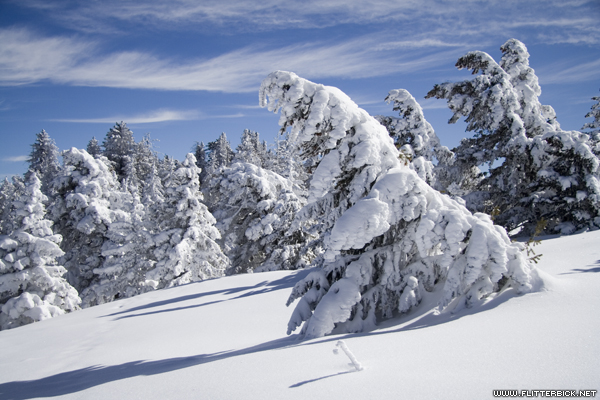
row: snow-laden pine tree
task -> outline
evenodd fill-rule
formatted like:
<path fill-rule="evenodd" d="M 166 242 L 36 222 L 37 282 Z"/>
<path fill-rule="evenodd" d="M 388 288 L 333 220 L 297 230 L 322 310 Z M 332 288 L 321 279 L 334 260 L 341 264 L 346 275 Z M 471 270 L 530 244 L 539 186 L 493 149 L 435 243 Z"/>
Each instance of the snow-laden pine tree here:
<path fill-rule="evenodd" d="M 306 185 L 309 175 L 306 167 L 300 155 L 301 151 L 295 143 L 290 142 L 287 132 L 280 132 L 277 136 L 272 149 L 267 152 L 265 159 L 265 168 L 274 172 L 282 176 L 292 182 L 294 192 L 301 200 L 304 204 L 307 196 L 307 189 Z"/>
<path fill-rule="evenodd" d="M 130 156 L 134 150 L 135 146 L 135 140 L 132 131 L 127 126 L 125 122 L 122 121 L 115 124 L 107 133 L 103 143 L 104 150 L 102 154 L 113 163 L 116 172 L 119 179 L 122 177 L 125 164 L 125 157 Z"/>
<path fill-rule="evenodd" d="M 594 141 L 599 142 L 600 140 L 600 96 L 596 96 L 591 99 L 596 101 L 596 104 L 592 105 L 591 110 L 584 116 L 587 118 L 594 118 L 594 121 L 585 123 L 581 130 L 589 130 L 589 134 L 593 139 Z M 598 148 L 595 154 L 600 154 L 600 148 Z"/>
<path fill-rule="evenodd" d="M 196 164 L 196 160 L 193 154 L 188 153 L 184 162 L 165 178 L 165 201 L 163 205 L 161 218 L 157 222 L 159 233 L 154 236 L 155 248 L 154 252 L 157 262 L 154 268 L 147 273 L 146 285 L 156 289 L 174 286 L 196 281 L 222 276 L 229 266 L 229 259 L 225 256 L 216 242 L 220 237 L 218 229 L 214 226 L 216 221 L 202 201 L 199 178 L 200 171 Z"/>
<path fill-rule="evenodd" d="M 237 147 L 231 163 L 249 163 L 265 169 L 267 153 L 267 147 L 265 142 L 260 143 L 259 134 L 260 133 L 246 129 L 242 132 L 241 142 Z"/>
<path fill-rule="evenodd" d="M 197 166 L 201 169 L 200 176 L 201 183 L 204 182 L 205 178 L 207 174 L 208 161 L 205 146 L 203 142 L 196 142 L 195 146 L 193 147 L 193 151 L 197 162 Z"/>
<path fill-rule="evenodd" d="M 146 209 L 140 199 L 138 178 L 134 160 L 130 157 L 124 157 L 124 177 L 121 190 L 112 192 L 110 208 L 115 215 L 114 210 L 118 210 L 118 218 L 114 218 L 108 225 L 104 234 L 105 240 L 101 249 L 102 265 L 93 269 L 94 276 L 92 282 L 81 294 L 84 307 L 110 302 L 117 299 L 135 296 L 152 289 L 145 285 L 146 273 L 154 267 L 155 263 L 153 254 L 154 244 L 152 235 L 148 228 L 153 225 L 154 221 L 146 221 Z"/>
<path fill-rule="evenodd" d="M 146 134 L 142 140 L 134 144 L 131 154 L 128 155 L 129 159 L 125 160 L 125 167 L 123 181 L 128 178 L 130 189 L 134 189 L 131 186 L 131 180 L 134 178 L 128 175 L 127 168 L 135 170 L 135 179 L 137 179 L 137 190 L 142 193 L 144 184 L 149 180 L 151 175 L 158 165 L 159 160 L 156 152 L 153 148 L 153 140 L 151 139 L 149 134 Z M 131 162 L 132 164 L 128 166 L 127 162 Z"/>
<path fill-rule="evenodd" d="M 234 154 L 229 142 L 225 133 L 223 131 L 218 139 L 207 144 L 207 154 L 208 160 L 207 171 L 207 175 L 210 176 L 218 174 L 220 169 L 227 167 L 231 164 Z"/>
<path fill-rule="evenodd" d="M 431 188 L 412 170 L 400 161 L 399 153 L 385 128 L 338 89 L 312 83 L 289 72 L 279 71 L 269 75 L 262 83 L 259 97 L 261 106 L 268 106 L 270 111 L 281 112 L 280 125 L 283 129 L 291 127 L 290 136 L 301 144 L 305 152 L 314 162 L 308 205 L 297 216 L 325 219 L 328 228 L 323 230 L 325 252 L 321 266 L 296 284 L 288 301 L 299 300 L 288 325 L 289 334 L 301 325 L 306 338 L 318 337 L 333 332 L 357 332 L 373 328 L 378 319 L 391 317 L 396 312 L 405 312 L 418 305 L 425 291 L 432 292 L 440 286 L 439 308 L 455 310 L 477 304 L 494 292 L 511 287 L 521 293 L 530 291 L 537 278 L 532 265 L 525 258 L 521 244 L 511 242 L 503 229 L 494 225 L 486 214 L 472 214 L 457 202 Z"/>
<path fill-rule="evenodd" d="M 218 222 L 216 226 L 221 233 L 221 239 L 217 241 L 231 261 L 231 267 L 227 274 L 282 269 L 294 269 L 306 265 L 308 254 L 302 252 L 305 244 L 299 236 L 285 235 L 296 213 L 303 205 L 292 190 L 293 186 L 292 182 L 273 172 L 251 163 L 233 163 L 230 167 L 224 168 L 222 174 L 212 178 L 207 195 L 214 207 L 211 211 Z"/>
<path fill-rule="evenodd" d="M 462 140 L 460 145 L 453 150 L 456 158 L 455 165 L 465 170 L 485 164 L 489 165 L 489 173 L 465 199 L 470 209 L 497 213 L 495 221 L 510 230 L 518 228 L 525 234 L 532 234 L 539 221 L 546 220 L 548 231 L 572 232 L 577 229 L 598 225 L 600 213 L 598 174 L 599 159 L 592 151 L 593 144 L 588 136 L 575 131 L 561 131 L 551 107 L 541 105 L 538 98 L 540 91 L 534 72 L 528 65 L 528 54 L 522 42 L 512 39 L 501 47 L 504 55 L 500 66 L 487 53 L 476 51 L 461 57 L 456 64 L 457 68 L 471 70 L 477 77 L 461 82 L 435 85 L 426 97 L 445 99 L 454 115 L 449 122 L 453 123 L 463 116 L 467 124 L 467 131 L 475 131 L 475 137 Z"/>
<path fill-rule="evenodd" d="M 119 185 L 114 174 L 109 168 L 109 161 L 104 157 L 94 158 L 84 150 L 72 149 L 63 152 L 63 168 L 52 184 L 57 194 L 49 208 L 55 231 L 63 237 L 62 249 L 65 253 L 61 261 L 68 271 L 67 280 L 80 292 L 96 282 L 98 277 L 93 271 L 103 265 L 102 247 L 106 240 L 106 232 L 111 223 L 118 220 L 127 220 L 127 214 L 121 210 L 115 210 L 115 205 L 121 204 Z M 85 304 L 94 304 L 94 300 L 89 297 Z"/>
<path fill-rule="evenodd" d="M 24 192 L 14 200 L 14 213 L 19 222 L 19 227 L 7 235 L 0 236 L 0 329 L 7 329 L 46 319 L 78 309 L 81 301 L 76 290 L 64 279 L 65 268 L 57 264 L 57 258 L 64 255 L 59 246 L 62 239 L 61 235 L 54 234 L 51 228 L 52 222 L 46 218 L 46 211 L 44 206 L 45 198 L 41 191 L 41 182 L 34 171 L 29 171 Z"/>
<path fill-rule="evenodd" d="M 516 39 L 510 39 L 499 48 L 503 54 L 500 63 L 500 67 L 509 75 L 511 83 L 516 93 L 520 106 L 520 114 L 528 137 L 531 137 L 542 134 L 551 129 L 555 130 L 560 129 L 560 125 L 556 119 L 556 115 L 554 109 L 548 105 L 543 105 L 538 101 L 541 94 L 541 88 L 537 77 L 534 70 L 529 65 L 529 54 L 524 44 Z"/>
<path fill-rule="evenodd" d="M 25 186 L 22 181 L 22 177 L 15 175 L 11 179 L 5 178 L 0 189 L 0 235 L 6 235 L 11 233 L 20 227 L 20 223 L 15 212 L 14 203 L 24 192 Z"/>
<path fill-rule="evenodd" d="M 411 168 L 415 170 L 419 176 L 431 186 L 439 190 L 446 190 L 451 183 L 456 182 L 455 177 L 451 175 L 452 167 L 454 160 L 453 154 L 446 146 L 442 146 L 433 128 L 425 118 L 422 108 L 411 94 L 406 89 L 396 89 L 389 92 L 385 100 L 388 103 L 393 103 L 393 110 L 399 112 L 400 117 L 379 116 L 375 117 L 388 131 L 400 153 L 405 157 Z"/>
<path fill-rule="evenodd" d="M 44 130 L 37 134 L 35 143 L 31 146 L 32 150 L 29 156 L 29 169 L 36 172 L 42 182 L 41 191 L 48 197 L 52 197 L 51 188 L 51 182 L 58 173 L 60 169 L 60 164 L 58 158 L 59 151 L 55 144 L 54 140 L 50 138 L 46 131 Z"/>
<path fill-rule="evenodd" d="M 92 137 L 92 138 L 88 143 L 86 150 L 91 156 L 95 157 L 99 155 L 103 152 L 101 147 L 98 141 L 95 137 Z"/>

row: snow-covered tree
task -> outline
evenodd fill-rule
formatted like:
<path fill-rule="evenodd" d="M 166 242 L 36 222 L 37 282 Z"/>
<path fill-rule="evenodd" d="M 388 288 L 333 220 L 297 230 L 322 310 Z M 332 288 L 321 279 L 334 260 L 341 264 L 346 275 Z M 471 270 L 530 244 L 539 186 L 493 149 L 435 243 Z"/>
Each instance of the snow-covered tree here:
<path fill-rule="evenodd" d="M 221 233 L 221 239 L 217 240 L 224 252 L 231 260 L 231 268 L 228 273 L 242 273 L 250 271 L 259 271 L 281 269 L 295 269 L 308 264 L 307 259 L 310 255 L 302 252 L 305 245 L 301 237 L 286 235 L 296 212 L 303 206 L 292 190 L 293 184 L 288 180 L 273 172 L 251 163 L 234 163 L 228 168 L 223 169 L 223 174 L 214 178 L 207 193 L 215 207 L 212 212 L 218 222 L 217 227 Z"/>
<path fill-rule="evenodd" d="M 134 168 L 136 177 L 138 181 L 137 189 L 141 191 L 143 186 L 143 183 L 147 181 L 152 173 L 153 169 L 155 169 L 159 161 L 156 152 L 153 148 L 152 140 L 149 134 L 146 134 L 142 140 L 134 145 L 132 152 L 129 156 L 133 164 L 128 168 Z M 128 176 L 126 171 L 124 171 L 124 179 Z"/>
<path fill-rule="evenodd" d="M 234 153 L 232 149 L 225 133 L 222 133 L 216 141 L 209 142 L 207 146 L 208 152 L 208 161 L 207 174 L 210 175 L 217 173 L 222 168 L 228 167 L 231 163 L 234 156 Z"/>
<path fill-rule="evenodd" d="M 309 178 L 309 174 L 300 154 L 301 152 L 298 146 L 290 141 L 287 133 L 277 135 L 273 148 L 266 153 L 264 168 L 272 171 L 278 174 L 292 182 L 294 192 L 304 203 L 307 196 L 307 182 Z"/>
<path fill-rule="evenodd" d="M 439 190 L 445 190 L 452 183 L 451 179 L 455 178 L 450 173 L 454 159 L 453 154 L 446 146 L 442 146 L 433 128 L 425 119 L 422 108 L 411 94 L 406 89 L 397 89 L 390 91 L 386 99 L 386 103 L 394 103 L 393 110 L 399 112 L 400 118 L 380 116 L 375 117 L 380 123 L 386 127 L 396 146 L 405 157 L 411 168 L 415 170 L 419 176 L 431 186 Z M 437 169 L 434 163 L 437 159 Z"/>
<path fill-rule="evenodd" d="M 98 141 L 95 137 L 92 137 L 92 138 L 88 143 L 86 150 L 91 156 L 95 157 L 99 155 L 103 152 L 101 147 Z"/>
<path fill-rule="evenodd" d="M 20 227 L 20 223 L 15 212 L 14 202 L 23 194 L 25 186 L 22 181 L 22 177 L 18 176 L 13 176 L 11 180 L 5 178 L 0 189 L 0 235 L 6 235 L 11 233 Z"/>
<path fill-rule="evenodd" d="M 193 152 L 197 161 L 197 166 L 201 169 L 200 175 L 200 179 L 203 183 L 207 174 L 208 163 L 205 145 L 203 142 L 196 142 L 196 143 L 193 149 Z"/>
<path fill-rule="evenodd" d="M 259 133 L 248 129 L 245 129 L 242 134 L 241 141 L 237 148 L 231 163 L 249 163 L 257 166 L 263 168 L 265 167 L 267 147 L 265 142 L 260 143 Z"/>
<path fill-rule="evenodd" d="M 189 153 L 183 163 L 165 178 L 165 201 L 161 219 L 158 223 L 157 228 L 160 232 L 153 237 L 155 248 L 154 252 L 157 262 L 155 268 L 148 272 L 146 284 L 154 288 L 170 287 L 196 281 L 222 276 L 229 265 L 229 261 L 215 241 L 221 237 L 215 225 L 216 221 L 203 203 L 199 183 L 199 172 L 194 155 Z"/>
<path fill-rule="evenodd" d="M 115 210 L 113 206 L 121 203 L 119 185 L 114 174 L 108 167 L 108 160 L 103 157 L 94 158 L 85 151 L 73 148 L 63 153 L 63 168 L 53 183 L 57 195 L 49 208 L 55 227 L 55 231 L 63 237 L 62 249 L 65 253 L 61 260 L 68 272 L 67 277 L 68 281 L 80 292 L 96 282 L 98 277 L 93 270 L 101 267 L 104 261 L 102 254 L 102 247 L 106 240 L 105 233 L 112 222 L 127 219 L 127 214 L 121 210 Z M 88 299 L 85 304 L 94 304 L 93 299 Z"/>
<path fill-rule="evenodd" d="M 454 114 L 449 123 L 453 123 L 465 116 L 468 131 L 475 131 L 475 137 L 462 140 L 460 145 L 453 150 L 456 157 L 455 166 L 464 171 L 485 164 L 489 165 L 489 172 L 465 198 L 470 209 L 499 213 L 494 220 L 508 229 L 523 228 L 525 234 L 531 234 L 540 219 L 548 220 L 547 231 L 559 230 L 566 232 L 596 224 L 600 209 L 596 200 L 599 194 L 598 177 L 598 158 L 591 150 L 593 146 L 588 137 L 578 132 L 562 132 L 551 107 L 541 105 L 538 98 L 541 92 L 533 70 L 528 66 L 528 54 L 522 42 L 512 39 L 502 46 L 503 58 L 500 66 L 487 53 L 471 52 L 458 60 L 456 67 L 472 70 L 473 74 L 482 73 L 470 80 L 436 85 L 426 96 L 447 100 L 449 107 Z"/>
<path fill-rule="evenodd" d="M 29 171 L 25 191 L 14 202 L 14 212 L 19 222 L 19 228 L 7 235 L 0 236 L 0 329 L 7 329 L 46 319 L 78 309 L 81 301 L 76 290 L 62 277 L 66 272 L 65 268 L 57 264 L 57 258 L 64 255 L 59 246 L 63 237 L 52 232 L 52 221 L 47 219 L 44 204 L 46 200 L 41 191 L 41 182 L 34 171 Z"/>
<path fill-rule="evenodd" d="M 303 146 L 305 157 L 313 159 L 315 168 L 310 183 L 309 203 L 303 216 L 326 219 L 328 227 L 325 231 L 323 265 L 295 285 L 288 303 L 300 298 L 288 325 L 288 333 L 301 326 L 306 338 L 318 337 L 333 332 L 357 332 L 372 328 L 379 318 L 390 318 L 395 311 L 405 312 L 418 305 L 425 291 L 432 291 L 440 285 L 443 289 L 438 308 L 454 310 L 475 305 L 494 292 L 510 286 L 522 293 L 531 290 L 536 276 L 532 266 L 522 252 L 522 245 L 511 242 L 503 229 L 494 225 L 488 215 L 470 213 L 457 202 L 431 188 L 412 170 L 400 161 L 399 153 L 385 128 L 338 89 L 312 83 L 289 72 L 278 71 L 269 75 L 262 83 L 259 96 L 261 106 L 268 106 L 270 111 L 281 111 L 280 123 L 281 129 L 291 128 L 290 135 Z"/>
<path fill-rule="evenodd" d="M 556 119 L 555 111 L 551 106 L 543 105 L 538 101 L 541 94 L 541 88 L 534 70 L 529 65 L 529 54 L 524 44 L 516 39 L 510 39 L 499 48 L 503 54 L 500 62 L 500 66 L 510 77 L 510 81 L 516 93 L 520 106 L 520 114 L 528 137 L 531 137 L 542 134 L 547 131 L 560 129 L 560 125 Z"/>
<path fill-rule="evenodd" d="M 590 129 L 590 135 L 600 141 L 600 96 L 596 96 L 591 99 L 596 101 L 596 104 L 592 105 L 590 113 L 589 111 L 585 116 L 587 118 L 594 118 L 594 121 L 585 123 L 582 129 L 585 130 Z"/>
<path fill-rule="evenodd" d="M 103 155 L 114 164 L 114 167 L 118 177 L 122 177 L 125 161 L 124 157 L 131 155 L 135 147 L 135 142 L 132 131 L 127 126 L 125 122 L 122 121 L 115 124 L 107 133 L 103 143 L 104 150 Z"/>
<path fill-rule="evenodd" d="M 146 272 L 153 268 L 155 264 L 152 252 L 154 245 L 151 233 L 148 228 L 152 222 L 146 220 L 146 209 L 140 200 L 134 159 L 128 158 L 125 162 L 124 178 L 121 191 L 113 193 L 113 201 L 109 207 L 124 213 L 109 224 L 104 235 L 106 239 L 102 245 L 101 252 L 103 259 L 102 265 L 93 269 L 94 277 L 92 284 L 83 291 L 81 295 L 85 307 L 112 301 L 119 298 L 131 297 L 152 289 L 145 285 Z"/>
<path fill-rule="evenodd" d="M 60 170 L 60 165 L 58 159 L 58 150 L 53 139 L 43 130 L 37 134 L 35 143 L 31 146 L 32 150 L 28 159 L 29 165 L 29 169 L 36 172 L 42 182 L 41 191 L 47 196 L 51 196 L 50 189 L 51 182 Z"/>

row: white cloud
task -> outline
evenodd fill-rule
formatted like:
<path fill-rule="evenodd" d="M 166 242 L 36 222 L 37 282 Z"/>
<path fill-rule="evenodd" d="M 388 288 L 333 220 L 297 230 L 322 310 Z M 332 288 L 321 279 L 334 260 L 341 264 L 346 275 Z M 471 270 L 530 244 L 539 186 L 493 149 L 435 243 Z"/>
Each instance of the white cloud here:
<path fill-rule="evenodd" d="M 194 110 L 186 111 L 164 110 L 156 110 L 143 114 L 131 115 L 127 116 L 123 115 L 118 116 L 97 118 L 83 119 L 56 119 L 50 120 L 56 122 L 79 123 L 110 123 L 108 124 L 124 121 L 130 124 L 136 124 L 153 123 L 169 121 L 188 120 L 194 120 L 201 119 L 200 113 Z"/>
<path fill-rule="evenodd" d="M 193 110 L 184 111 L 166 110 L 162 110 L 157 110 L 142 114 L 126 115 L 120 115 L 109 117 L 90 118 L 78 119 L 51 119 L 50 121 L 56 122 L 77 123 L 87 123 L 94 124 L 98 123 L 105 124 L 113 124 L 120 121 L 123 121 L 129 124 L 145 124 L 172 121 L 197 120 L 227 118 L 239 118 L 247 116 L 242 113 L 223 115 L 205 115 Z"/>
<path fill-rule="evenodd" d="M 226 33 L 245 31 L 266 31 L 291 28 L 306 29 L 320 29 L 347 24 L 376 26 L 376 30 L 394 32 L 401 38 L 413 38 L 423 35 L 425 40 L 443 42 L 451 39 L 498 36 L 506 41 L 512 35 L 524 40 L 542 37 L 536 32 L 532 33 L 531 28 L 542 29 L 545 33 L 572 40 L 582 37 L 600 44 L 600 33 L 596 22 L 600 16 L 597 1 L 533 0 L 491 0 L 483 2 L 476 0 L 467 0 L 450 2 L 441 0 L 366 0 L 358 1 L 336 0 L 315 0 L 293 1 L 269 0 L 256 1 L 240 0 L 173 0 L 166 2 L 159 0 L 132 1 L 110 0 L 99 2 L 54 3 L 50 6 L 46 0 L 20 0 L 15 4 L 39 10 L 70 29 L 105 34 L 124 34 L 130 31 L 153 30 L 210 31 L 221 30 Z"/>
<path fill-rule="evenodd" d="M 26 162 L 29 158 L 30 157 L 26 155 L 22 155 L 20 156 L 6 157 L 2 159 L 3 161 L 8 162 Z"/>
<path fill-rule="evenodd" d="M 565 63 L 559 63 L 537 69 L 536 72 L 539 78 L 540 84 L 548 84 L 567 83 L 593 81 L 600 78 L 600 59 L 583 63 L 579 63 L 571 67 L 566 66 Z M 572 65 L 572 61 L 569 65 Z"/>
<path fill-rule="evenodd" d="M 367 36 L 333 44 L 328 42 L 294 45 L 273 49 L 247 47 L 212 58 L 181 61 L 173 61 L 143 52 L 121 52 L 101 55 L 97 43 L 65 37 L 39 38 L 27 30 L 0 30 L 0 69 L 3 73 L 0 77 L 0 84 L 15 85 L 43 81 L 72 85 L 143 89 L 220 91 L 234 93 L 255 91 L 267 74 L 275 70 L 290 70 L 310 79 L 327 77 L 358 78 L 381 76 L 397 72 L 411 72 L 449 62 L 457 56 L 455 50 L 425 54 L 420 50 L 398 53 L 378 50 L 377 46 L 385 39 L 378 35 Z"/>

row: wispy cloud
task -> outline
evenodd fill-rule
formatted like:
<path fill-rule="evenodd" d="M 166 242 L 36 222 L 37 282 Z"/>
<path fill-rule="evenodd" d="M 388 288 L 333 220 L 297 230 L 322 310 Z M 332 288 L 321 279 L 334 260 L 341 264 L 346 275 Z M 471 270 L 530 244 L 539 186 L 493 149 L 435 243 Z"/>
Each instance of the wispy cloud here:
<path fill-rule="evenodd" d="M 153 123 L 169 121 L 192 120 L 202 119 L 200 113 L 194 110 L 184 111 L 166 110 L 157 110 L 142 114 L 132 115 L 122 115 L 109 117 L 82 119 L 52 119 L 51 121 L 57 122 L 78 123 L 100 123 L 104 124 L 109 123 L 115 123 L 120 121 L 124 121 L 131 124 L 138 124 Z"/>
<path fill-rule="evenodd" d="M 29 158 L 30 157 L 26 155 L 22 155 L 20 156 L 6 157 L 2 159 L 2 161 L 9 162 L 24 162 L 28 160 Z"/>
<path fill-rule="evenodd" d="M 457 54 L 452 50 L 424 53 L 420 50 L 398 53 L 379 50 L 376 45 L 385 40 L 378 34 L 353 39 L 340 43 L 326 42 L 294 45 L 272 49 L 257 47 L 247 47 L 226 53 L 210 59 L 182 60 L 173 61 L 144 52 L 123 52 L 102 54 L 97 44 L 74 38 L 55 37 L 51 38 L 39 38 L 29 31 L 9 29 L 0 31 L 0 69 L 3 73 L 0 77 L 0 84 L 15 85 L 42 81 L 81 86 L 97 86 L 123 88 L 171 90 L 197 90 L 229 92 L 234 93 L 255 91 L 264 77 L 274 70 L 292 70 L 308 78 L 338 77 L 345 78 L 359 78 L 381 76 L 392 73 L 417 71 L 444 63 L 455 58 Z"/>
<path fill-rule="evenodd" d="M 208 119 L 231 118 L 239 118 L 247 116 L 241 113 L 222 115 L 206 115 L 194 110 L 183 111 L 169 110 L 156 110 L 147 113 L 128 115 L 120 115 L 108 117 L 76 119 L 50 119 L 54 122 L 101 124 L 113 124 L 120 121 L 123 121 L 129 124 L 146 124 L 170 121 L 201 120 Z"/>
<path fill-rule="evenodd" d="M 521 40 L 538 36 L 539 32 L 531 34 L 530 28 L 545 29 L 545 33 L 557 36 L 557 40 L 568 37 L 575 41 L 579 36 L 600 44 L 600 33 L 597 22 L 600 12 L 597 1 L 533 0 L 493 0 L 482 2 L 478 0 L 464 0 L 460 2 L 451 2 L 440 0 L 366 0 L 349 2 L 345 0 L 314 0 L 294 1 L 266 0 L 258 1 L 236 0 L 223 1 L 219 0 L 173 0 L 166 2 L 159 0 L 132 1 L 110 0 L 99 2 L 50 2 L 43 0 L 13 0 L 16 4 L 45 13 L 69 29 L 113 35 L 148 29 L 181 30 L 266 31 L 291 28 L 306 29 L 321 29 L 343 24 L 364 25 L 378 25 L 378 29 L 393 31 L 400 37 L 426 36 L 428 40 L 443 42 L 452 38 L 464 38 L 497 36 L 518 35 Z"/>
<path fill-rule="evenodd" d="M 541 84 L 551 84 L 560 83 L 579 82 L 592 81 L 600 79 L 600 58 L 594 61 L 583 63 L 579 63 L 572 67 L 565 66 L 565 63 L 559 63 L 552 65 L 543 67 L 536 70 L 538 76 Z M 572 61 L 569 65 L 572 65 Z"/>

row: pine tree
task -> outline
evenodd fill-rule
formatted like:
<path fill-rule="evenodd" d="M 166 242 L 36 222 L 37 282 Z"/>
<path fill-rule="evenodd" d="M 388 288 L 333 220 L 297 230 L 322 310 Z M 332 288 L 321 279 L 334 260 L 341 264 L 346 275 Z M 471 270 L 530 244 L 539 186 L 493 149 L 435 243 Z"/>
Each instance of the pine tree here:
<path fill-rule="evenodd" d="M 234 153 L 231 148 L 225 133 L 222 133 L 216 141 L 209 142 L 207 146 L 208 152 L 208 160 L 207 175 L 212 175 L 217 173 L 222 168 L 228 167 L 231 163 L 234 156 Z"/>
<path fill-rule="evenodd" d="M 36 135 L 36 142 L 31 146 L 32 148 L 28 161 L 30 170 L 35 171 L 40 178 L 42 184 L 41 191 L 48 197 L 52 196 L 50 189 L 50 183 L 60 170 L 60 165 L 58 159 L 58 150 L 53 139 L 43 130 Z"/>
<path fill-rule="evenodd" d="M 467 130 L 476 132 L 474 138 L 464 139 L 454 151 L 456 158 L 455 164 L 463 171 L 485 164 L 489 164 L 489 172 L 465 198 L 471 210 L 496 212 L 495 222 L 510 230 L 521 229 L 523 234 L 531 234 L 540 219 L 548 220 L 547 231 L 572 232 L 577 229 L 597 225 L 600 208 L 596 200 L 600 194 L 598 183 L 598 158 L 592 151 L 593 143 L 582 133 L 562 131 L 551 107 L 541 105 L 538 98 L 540 91 L 534 72 L 528 65 L 528 54 L 522 42 L 512 39 L 501 47 L 504 55 L 500 66 L 487 53 L 471 52 L 459 59 L 456 65 L 459 69 L 466 68 L 479 75 L 471 80 L 437 85 L 426 96 L 446 99 L 453 114 L 450 123 L 454 123 L 462 116 L 466 117 Z"/>
<path fill-rule="evenodd" d="M 484 214 L 472 215 L 458 203 L 434 190 L 399 160 L 399 154 L 385 128 L 337 89 L 315 84 L 288 72 L 278 71 L 269 75 L 262 83 L 259 96 L 261 106 L 269 106 L 270 111 L 281 111 L 280 123 L 283 129 L 291 128 L 290 135 L 302 145 L 304 157 L 312 159 L 315 167 L 310 184 L 309 204 L 304 208 L 306 217 L 327 219 L 329 227 L 323 231 L 324 254 L 321 266 L 295 285 L 288 303 L 300 298 L 288 325 L 288 334 L 301 325 L 306 338 L 318 337 L 333 332 L 357 332 L 372 328 L 379 318 L 390 318 L 395 311 L 405 312 L 418 305 L 425 291 L 433 291 L 438 285 L 444 289 L 438 308 L 455 310 L 477 304 L 494 292 L 506 287 L 513 287 L 522 293 L 531 290 L 536 276 L 522 252 L 523 245 L 511 243 L 504 229 L 494 226 L 490 218 Z M 295 216 L 302 218 L 302 211 Z"/>
<path fill-rule="evenodd" d="M 408 91 L 403 89 L 397 89 L 389 92 L 385 100 L 388 104 L 394 102 L 393 110 L 399 112 L 401 118 L 379 116 L 375 117 L 388 131 L 400 153 L 405 156 L 406 161 L 417 174 L 431 186 L 439 190 L 445 190 L 454 180 L 454 176 L 450 175 L 451 167 L 454 162 L 454 155 L 446 146 L 442 146 L 433 128 L 425 119 L 422 108 Z M 433 164 L 437 158 L 438 168 Z"/>
<path fill-rule="evenodd" d="M 266 148 L 263 143 L 260 142 L 259 133 L 248 129 L 245 129 L 242 134 L 241 142 L 237 147 L 231 163 L 249 163 L 262 168 L 265 167 Z"/>
<path fill-rule="evenodd" d="M 185 161 L 165 178 L 165 206 L 162 211 L 162 219 L 158 227 L 160 231 L 154 238 L 155 248 L 154 252 L 157 262 L 155 268 L 148 272 L 146 284 L 154 288 L 169 287 L 221 276 L 229 266 L 229 260 L 222 252 L 215 240 L 220 238 L 219 232 L 215 226 L 216 221 L 205 205 L 201 202 L 202 198 L 199 183 L 199 172 L 194 155 L 189 152 Z"/>
<path fill-rule="evenodd" d="M 62 249 L 65 253 L 62 260 L 68 272 L 67 279 L 80 293 L 99 279 L 93 270 L 103 265 L 102 247 L 106 240 L 106 231 L 112 222 L 127 219 L 127 214 L 121 210 L 114 210 L 114 205 L 120 204 L 119 185 L 113 172 L 109 170 L 107 158 L 102 157 L 94 158 L 85 151 L 73 148 L 63 153 L 63 167 L 61 173 L 55 178 L 53 185 L 57 195 L 49 208 L 55 227 L 55 231 L 63 237 Z M 87 298 L 85 305 L 94 304 L 94 299 Z"/>
<path fill-rule="evenodd" d="M 584 116 L 587 118 L 594 118 L 594 121 L 585 123 L 582 128 L 583 130 L 588 129 L 590 130 L 590 135 L 600 141 L 600 96 L 596 96 L 591 98 L 597 102 L 591 107 L 591 111 Z"/>
<path fill-rule="evenodd" d="M 307 197 L 307 183 L 309 176 L 307 169 L 300 155 L 301 151 L 295 144 L 290 141 L 288 135 L 278 135 L 273 149 L 267 152 L 265 158 L 265 168 L 274 172 L 291 181 L 293 185 L 293 192 L 304 204 Z"/>
<path fill-rule="evenodd" d="M 98 141 L 94 136 L 89 142 L 87 146 L 86 150 L 91 156 L 95 157 L 101 154 L 102 154 L 102 149 Z"/>
<path fill-rule="evenodd" d="M 300 254 L 304 244 L 300 238 L 286 235 L 295 214 L 303 205 L 292 190 L 293 183 L 271 171 L 266 170 L 254 164 L 238 162 L 224 169 L 222 176 L 214 177 L 207 192 L 211 203 L 215 205 L 211 211 L 217 220 L 217 227 L 221 234 L 221 239 L 217 240 L 224 252 L 232 262 L 228 274 L 256 271 L 283 269 L 294 269 L 307 265 L 307 253 Z"/>
<path fill-rule="evenodd" d="M 0 329 L 7 329 L 53 317 L 79 308 L 80 299 L 76 291 L 63 277 L 66 272 L 64 267 L 57 265 L 57 258 L 64 255 L 59 246 L 63 237 L 53 233 L 51 228 L 52 222 L 46 219 L 44 203 L 46 200 L 41 191 L 41 182 L 34 171 L 29 171 L 25 190 L 14 202 L 14 212 L 19 222 L 19 228 L 7 235 L 0 237 Z"/>
<path fill-rule="evenodd" d="M 135 146 L 135 141 L 132 132 L 122 120 L 109 130 L 103 142 L 104 152 L 103 150 L 103 155 L 114 164 L 114 168 L 119 178 L 122 177 L 125 164 L 125 157 L 129 156 L 133 153 Z"/>
<path fill-rule="evenodd" d="M 200 179 L 203 183 L 207 175 L 207 171 L 208 165 L 207 156 L 205 146 L 203 142 L 196 142 L 196 143 L 193 149 L 194 154 L 197 161 L 197 167 L 201 169 L 200 175 Z"/>
<path fill-rule="evenodd" d="M 134 144 L 132 151 L 128 156 L 133 164 L 128 168 L 134 168 L 135 172 L 135 177 L 138 183 L 137 188 L 140 192 L 142 189 L 143 183 L 148 181 L 152 172 L 156 167 L 159 160 L 156 152 L 153 148 L 152 140 L 149 134 L 146 134 L 140 142 Z M 124 179 L 128 176 L 126 171 L 124 169 Z"/>
<path fill-rule="evenodd" d="M 106 239 L 102 246 L 101 251 L 103 261 L 101 266 L 93 270 L 94 276 L 93 283 L 83 291 L 81 296 L 85 307 L 109 302 L 117 299 L 135 296 L 151 289 L 145 285 L 146 273 L 154 267 L 155 261 L 152 252 L 154 244 L 151 233 L 148 229 L 151 221 L 146 221 L 146 209 L 140 200 L 138 179 L 134 160 L 130 158 L 125 158 L 124 180 L 120 192 L 112 192 L 111 208 L 123 211 L 123 215 L 109 224 L 104 235 Z"/>
<path fill-rule="evenodd" d="M 24 186 L 20 185 L 20 177 L 16 176 L 12 176 L 12 182 L 7 178 L 5 178 L 0 189 L 0 235 L 6 235 L 11 233 L 15 230 L 19 228 L 19 225 L 15 211 L 14 204 L 15 200 L 20 197 L 23 193 L 23 191 L 19 189 L 24 189 Z"/>

